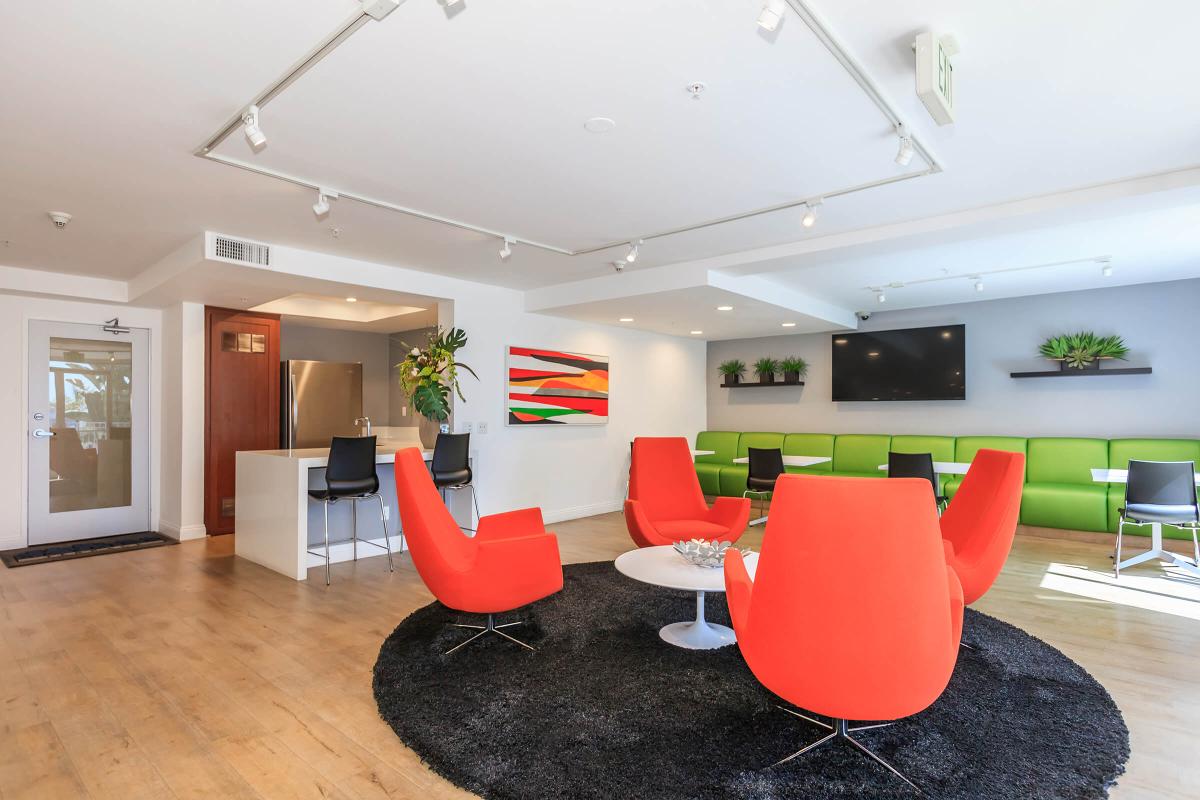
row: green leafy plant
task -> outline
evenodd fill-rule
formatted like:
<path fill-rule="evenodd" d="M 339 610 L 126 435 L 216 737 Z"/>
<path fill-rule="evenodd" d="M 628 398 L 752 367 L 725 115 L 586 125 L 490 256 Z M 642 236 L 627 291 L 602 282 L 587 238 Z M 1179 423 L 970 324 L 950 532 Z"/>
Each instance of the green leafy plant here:
<path fill-rule="evenodd" d="M 467 344 L 467 334 L 456 327 L 444 332 L 440 329 L 435 333 L 429 333 L 426 348 L 412 347 L 405 359 L 397 367 L 402 388 L 410 398 L 415 409 L 426 418 L 436 422 L 444 422 L 449 418 L 452 393 L 465 401 L 458 379 L 458 369 L 462 369 L 479 379 L 470 367 L 455 360 L 455 353 Z"/>
<path fill-rule="evenodd" d="M 773 380 L 774 373 L 779 372 L 779 364 L 778 360 L 768 357 L 762 357 L 755 362 L 754 367 L 755 372 L 762 379 Z"/>
<path fill-rule="evenodd" d="M 719 373 L 731 379 L 742 377 L 746 370 L 746 364 L 742 361 L 738 359 L 731 359 L 721 363 L 718 367 Z"/>
<path fill-rule="evenodd" d="M 786 374 L 791 373 L 795 373 L 802 378 L 806 373 L 808 368 L 808 364 L 804 359 L 793 356 L 781 359 L 779 363 L 779 370 Z"/>
<path fill-rule="evenodd" d="M 1120 336 L 1115 335 L 1100 337 L 1089 330 L 1076 333 L 1059 335 L 1049 338 L 1040 345 L 1038 352 L 1042 357 L 1062 362 L 1069 368 L 1080 369 L 1088 368 L 1098 359 L 1124 359 L 1129 350 Z"/>

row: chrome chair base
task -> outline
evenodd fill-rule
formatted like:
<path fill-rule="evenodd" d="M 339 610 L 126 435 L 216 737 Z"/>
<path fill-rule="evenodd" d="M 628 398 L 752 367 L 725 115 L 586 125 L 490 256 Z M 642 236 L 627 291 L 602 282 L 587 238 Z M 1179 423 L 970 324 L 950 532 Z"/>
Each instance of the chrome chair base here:
<path fill-rule="evenodd" d="M 921 789 L 893 766 L 848 734 L 855 732 L 887 727 L 894 723 L 884 723 L 872 725 L 850 727 L 845 719 L 833 719 L 832 724 L 826 723 L 792 710 L 779 706 L 780 709 L 830 732 L 825 736 L 813 743 L 771 765 L 769 768 L 777 767 L 825 744 L 837 740 L 843 740 L 902 780 L 921 795 Z"/>
<path fill-rule="evenodd" d="M 493 614 L 488 614 L 486 626 L 454 623 L 450 626 L 467 629 L 480 631 L 443 654 L 448 655 L 490 633 L 500 636 L 529 650 L 536 652 L 535 648 L 505 633 L 501 629 L 524 624 L 520 622 L 515 622 L 496 625 Z"/>
<path fill-rule="evenodd" d="M 744 491 L 742 496 L 744 499 L 751 495 L 755 495 L 757 497 L 750 500 L 758 499 L 760 504 L 761 512 L 761 516 L 754 518 L 749 521 L 748 525 L 753 526 L 765 524 L 768 518 L 767 511 L 767 497 L 773 497 L 773 490 L 754 490 L 748 489 Z"/>
<path fill-rule="evenodd" d="M 1191 531 L 1193 536 L 1194 560 L 1189 562 L 1186 558 L 1164 548 L 1162 537 L 1162 525 L 1167 523 L 1151 522 L 1144 522 L 1133 519 L 1129 519 L 1122 515 L 1119 520 L 1114 553 L 1111 557 L 1114 561 L 1114 579 L 1119 579 L 1122 569 L 1134 566 L 1157 559 L 1179 567 L 1186 573 L 1200 577 L 1200 527 L 1186 522 L 1180 523 L 1170 523 L 1176 527 Z M 1122 561 L 1121 557 L 1123 534 L 1123 529 L 1126 524 L 1133 525 L 1151 525 L 1151 549 Z"/>
<path fill-rule="evenodd" d="M 381 524 L 383 528 L 385 545 L 380 545 L 368 540 L 363 540 L 364 543 L 387 551 L 389 571 L 394 573 L 394 566 L 386 520 L 384 514 L 384 504 L 381 495 L 377 493 L 363 495 L 352 495 L 340 497 L 328 498 L 322 501 L 324 514 L 324 553 L 309 550 L 305 551 L 312 555 L 323 556 L 325 560 L 325 585 L 330 586 L 331 567 L 329 529 L 329 505 L 343 499 L 351 501 L 352 517 L 352 533 L 353 561 L 357 561 L 357 546 L 359 541 L 357 537 L 357 504 L 358 500 L 376 499 L 379 504 Z M 401 553 L 404 549 L 404 535 L 401 529 Z"/>

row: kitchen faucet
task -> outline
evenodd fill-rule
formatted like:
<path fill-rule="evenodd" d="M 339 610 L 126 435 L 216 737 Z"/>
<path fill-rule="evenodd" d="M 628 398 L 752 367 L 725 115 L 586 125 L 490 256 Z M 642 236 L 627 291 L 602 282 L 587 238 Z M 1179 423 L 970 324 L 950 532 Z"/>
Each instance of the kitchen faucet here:
<path fill-rule="evenodd" d="M 361 422 L 366 422 L 366 436 L 371 436 L 371 422 L 369 417 L 361 417 L 354 420 L 354 424 L 358 427 Z"/>

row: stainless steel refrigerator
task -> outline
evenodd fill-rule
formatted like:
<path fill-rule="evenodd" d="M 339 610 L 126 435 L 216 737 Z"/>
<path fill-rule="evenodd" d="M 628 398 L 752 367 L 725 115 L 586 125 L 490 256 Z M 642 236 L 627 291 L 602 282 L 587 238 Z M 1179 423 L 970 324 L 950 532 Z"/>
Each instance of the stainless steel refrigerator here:
<path fill-rule="evenodd" d="M 282 386 L 280 396 L 283 402 L 281 417 L 281 443 L 284 448 L 329 447 L 333 436 L 359 436 L 360 428 L 354 421 L 363 416 L 363 384 L 361 363 L 347 363 L 297 360 L 288 360 L 281 363 Z"/>

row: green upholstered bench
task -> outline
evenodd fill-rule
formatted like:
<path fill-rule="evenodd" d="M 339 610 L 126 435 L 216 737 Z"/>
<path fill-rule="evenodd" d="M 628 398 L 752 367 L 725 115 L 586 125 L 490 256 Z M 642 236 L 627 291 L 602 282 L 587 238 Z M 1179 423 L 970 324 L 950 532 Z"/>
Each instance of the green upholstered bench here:
<path fill-rule="evenodd" d="M 835 436 L 831 434 L 795 433 L 785 435 L 782 451 L 784 455 L 823 457 L 832 459 L 834 447 Z M 829 474 L 832 470 L 832 461 L 828 461 L 808 467 L 784 467 L 788 473 L 805 474 Z"/>
<path fill-rule="evenodd" d="M 839 476 L 885 478 L 887 473 L 878 469 L 880 464 L 886 463 L 892 437 L 888 435 L 860 434 L 848 434 L 835 436 L 833 455 L 833 474 Z"/>
<path fill-rule="evenodd" d="M 1101 439 L 1075 438 L 1030 438 L 1027 444 L 1026 483 L 1023 493 L 1020 522 L 1026 525 L 1094 531 L 1107 531 L 1107 486 L 1093 481 L 1090 469 L 1108 467 L 1108 441 Z"/>
<path fill-rule="evenodd" d="M 740 432 L 704 431 L 697 434 L 695 450 L 714 450 L 714 455 L 697 456 L 695 460 L 697 473 L 703 493 L 707 495 L 720 495 L 720 471 L 723 466 L 732 466 L 732 460 L 736 456 Z"/>
<path fill-rule="evenodd" d="M 979 449 L 991 449 L 1026 454 L 1027 448 L 1027 439 L 1018 437 L 986 436 L 967 436 L 956 438 L 954 462 L 971 463 Z M 945 485 L 945 495 L 951 499 L 961 483 L 964 476 L 958 475 L 950 478 Z"/>

